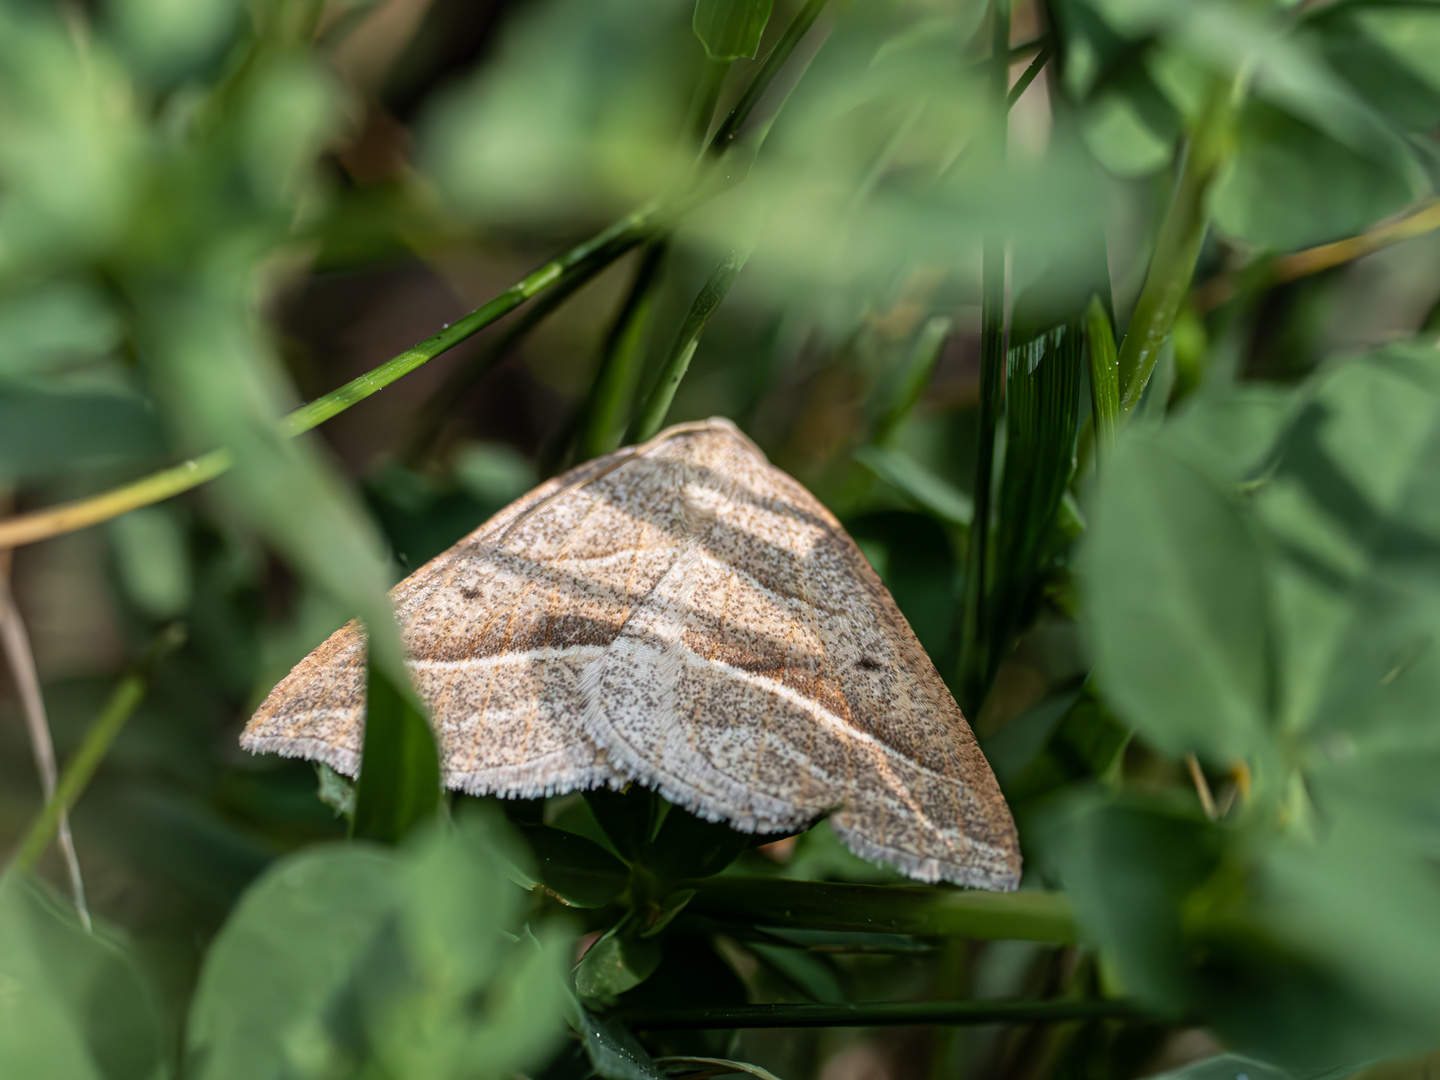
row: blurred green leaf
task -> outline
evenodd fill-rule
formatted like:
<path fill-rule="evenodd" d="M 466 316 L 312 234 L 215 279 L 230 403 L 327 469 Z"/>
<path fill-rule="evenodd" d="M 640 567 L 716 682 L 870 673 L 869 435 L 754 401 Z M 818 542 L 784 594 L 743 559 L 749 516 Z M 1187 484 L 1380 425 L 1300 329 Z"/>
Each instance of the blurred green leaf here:
<path fill-rule="evenodd" d="M 110 537 L 122 583 L 129 597 L 143 613 L 158 620 L 174 617 L 188 608 L 192 595 L 191 567 L 184 522 L 168 507 L 151 507 L 131 512 L 109 523 Z"/>
<path fill-rule="evenodd" d="M 0 374 L 8 379 L 64 373 L 69 368 L 92 365 L 119 345 L 122 329 L 119 319 L 101 294 L 92 287 L 76 281 L 64 280 L 24 291 L 0 303 Z"/>
<path fill-rule="evenodd" d="M 137 395 L 97 389 L 45 389 L 25 383 L 0 383 L 0 478 L 11 481 L 36 479 L 74 470 L 106 468 L 130 462 L 151 460 L 164 453 L 165 442 L 154 408 Z M 64 438 L 54 437 L 63 431 Z"/>
<path fill-rule="evenodd" d="M 1043 855 L 1075 904 L 1076 917 L 1089 936 L 1112 956 L 1124 990 L 1163 1012 L 1178 1016 L 1192 1004 L 1195 992 L 1182 923 L 1185 898 L 1214 872 L 1220 859 L 1221 839 L 1214 826 L 1191 810 L 1137 796 L 1113 797 L 1084 789 L 1048 808 L 1040 827 Z"/>
<path fill-rule="evenodd" d="M 772 9 L 772 0 L 696 0 L 693 22 L 694 31 L 712 60 L 730 60 L 742 57 L 754 58 Z"/>
<path fill-rule="evenodd" d="M 568 942 L 548 929 L 539 940 L 523 931 L 519 939 L 505 932 L 524 904 L 524 893 L 509 882 L 506 866 L 517 854 L 498 819 L 470 817 L 448 830 L 432 829 L 417 835 L 401 853 L 357 845 L 308 852 L 280 863 L 246 895 L 208 955 L 187 1033 L 192 1064 L 198 1077 L 365 1075 L 371 1069 L 385 1074 L 496 1080 L 542 1061 L 560 1033 L 567 996 L 562 973 Z"/>
<path fill-rule="evenodd" d="M 970 497 L 902 451 L 874 446 L 865 446 L 855 451 L 855 459 L 888 484 L 909 498 L 917 505 L 949 524 L 968 528 L 973 515 L 973 502 Z"/>
<path fill-rule="evenodd" d="M 1281 251 L 1297 249 L 1359 233 L 1406 206 L 1422 192 L 1418 166 L 1398 142 L 1388 160 L 1360 153 L 1263 102 L 1251 102 L 1241 111 L 1237 126 L 1237 149 L 1231 164 L 1218 181 L 1212 198 L 1216 225 L 1234 239 L 1260 247 Z"/>
<path fill-rule="evenodd" d="M 1194 750 L 1223 763 L 1267 747 L 1274 685 L 1264 551 L 1251 524 L 1228 494 L 1153 438 L 1134 436 L 1121 440 L 1100 481 L 1087 546 L 1087 595 L 1100 685 L 1121 716 L 1155 746 L 1175 756 Z"/>
<path fill-rule="evenodd" d="M 12 871 L 0 879 L 0 986 L 0 1072 L 9 1077 L 50 1077 L 83 1080 L 156 1080 L 171 1074 L 163 1053 L 160 1023 L 151 989 L 127 951 L 103 927 L 89 933 L 74 915 L 73 908 L 40 881 Z"/>
<path fill-rule="evenodd" d="M 229 39 L 242 12 L 242 4 L 236 0 L 112 0 L 107 6 L 118 37 L 136 65 L 157 81 L 165 82 L 177 76 L 191 73 L 199 63 L 213 59 Z"/>
<path fill-rule="evenodd" d="M 1293 1080 L 1292 1074 L 1273 1065 L 1239 1054 L 1230 1053 L 1202 1059 L 1179 1068 L 1156 1075 L 1155 1080 Z"/>
<path fill-rule="evenodd" d="M 367 666 L 366 718 L 360 776 L 357 781 L 353 831 L 357 837 L 395 844 L 416 826 L 433 817 L 439 808 L 441 793 L 441 768 L 436 738 L 412 688 L 399 688 L 373 660 Z"/>

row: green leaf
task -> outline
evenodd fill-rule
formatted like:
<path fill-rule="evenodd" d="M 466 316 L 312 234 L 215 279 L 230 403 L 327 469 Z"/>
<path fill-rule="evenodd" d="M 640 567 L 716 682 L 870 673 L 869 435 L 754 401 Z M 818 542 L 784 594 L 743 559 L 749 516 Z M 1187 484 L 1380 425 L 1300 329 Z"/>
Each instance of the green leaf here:
<path fill-rule="evenodd" d="M 1239 506 L 1211 480 L 1176 456 L 1162 440 L 1135 436 L 1121 441 L 1101 479 L 1086 549 L 1087 583 L 1098 681 L 1119 714 L 1159 749 L 1175 756 L 1195 750 L 1223 763 L 1266 746 L 1273 692 L 1272 651 L 1263 548 Z"/>
<path fill-rule="evenodd" d="M 696 0 L 693 22 L 694 31 L 712 60 L 730 60 L 738 58 L 754 58 L 772 9 L 772 0 Z"/>
<path fill-rule="evenodd" d="M 741 833 L 722 822 L 709 822 L 677 806 L 671 806 L 650 849 L 643 858 L 644 865 L 662 879 L 677 880 L 707 877 L 720 872 L 733 862 L 751 843 L 754 835 Z"/>
<path fill-rule="evenodd" d="M 585 791 L 584 798 L 606 835 L 622 858 L 634 863 L 649 846 L 658 826 L 665 804 L 656 793 L 633 782 L 620 791 L 607 788 L 598 788 Z"/>
<path fill-rule="evenodd" d="M 327 1053 L 322 1011 L 347 985 L 363 952 L 393 913 L 402 888 L 394 854 L 364 845 L 315 849 L 277 864 L 244 895 L 208 952 L 191 1009 L 187 1038 L 194 1074 L 207 1080 L 246 1080 L 258 1076 L 283 1076 Z"/>
<path fill-rule="evenodd" d="M 540 879 L 546 887 L 572 906 L 584 908 L 599 908 L 617 898 L 629 884 L 629 868 L 599 845 L 571 832 L 542 825 L 522 827 L 521 832 L 534 854 Z"/>
<path fill-rule="evenodd" d="M 644 937 L 640 918 L 632 914 L 624 919 L 593 944 L 581 960 L 575 972 L 575 989 L 583 1003 L 604 1006 L 614 1005 L 620 995 L 644 982 L 658 967 L 661 959 L 661 949 L 656 939 Z"/>
<path fill-rule="evenodd" d="M 156 411 L 137 395 L 104 390 L 50 390 L 23 383 L 0 383 L 0 479 L 9 482 L 45 477 L 72 470 L 104 468 L 135 461 L 151 460 L 164 453 L 165 445 Z M 65 432 L 64 439 L 54 438 L 55 432 Z"/>
<path fill-rule="evenodd" d="M 1256 1059 L 1239 1054 L 1227 1053 L 1199 1060 L 1177 1069 L 1158 1074 L 1153 1080 L 1242 1080 L 1294 1080 L 1293 1075 L 1285 1070 Z"/>
<path fill-rule="evenodd" d="M 1040 571 L 1055 552 L 1051 538 L 1053 524 L 1074 469 L 1079 397 L 1084 356 L 1084 337 L 1077 320 L 1047 329 L 1008 351 L 1006 397 L 1004 470 L 999 493 L 995 565 L 987 608 L 991 615 L 989 654 L 993 668 L 1007 655 L 1015 634 L 1032 619 L 1039 599 Z M 1016 306 L 1017 330 L 1024 310 L 1023 299 Z"/>
<path fill-rule="evenodd" d="M 666 1080 L 666 1075 L 640 1044 L 633 1034 L 618 1020 L 602 1018 L 582 1008 L 578 1026 L 587 1055 L 596 1074 L 606 1080 Z"/>
<path fill-rule="evenodd" d="M 366 719 L 360 777 L 357 782 L 353 831 L 357 837 L 395 844 L 417 825 L 434 816 L 440 806 L 441 778 L 439 755 L 435 737 L 413 691 L 408 686 L 401 690 L 373 660 L 368 665 Z"/>
<path fill-rule="evenodd" d="M 360 1075 L 426 1076 L 435 1080 L 499 1080 L 543 1061 L 563 1029 L 568 994 L 563 973 L 574 943 L 563 931 L 542 927 L 538 938 L 522 927 L 518 936 L 509 932 L 525 904 L 525 894 L 508 880 L 507 868 L 519 851 L 499 817 L 470 815 L 449 828 L 422 830 L 400 850 L 357 844 L 312 850 L 280 862 L 247 893 L 210 949 L 196 994 L 188 1027 L 190 1072 L 206 1080 L 230 1077 Z"/>
<path fill-rule="evenodd" d="M 1215 827 L 1188 809 L 1132 796 L 1120 799 L 1084 790 L 1048 808 L 1038 827 L 1043 856 L 1074 902 L 1076 917 L 1088 936 L 1102 946 L 1114 961 L 1124 990 L 1164 1013 L 1178 1015 L 1190 1006 L 1196 992 L 1181 920 L 1183 900 L 1213 873 L 1219 862 L 1220 838 Z"/>
<path fill-rule="evenodd" d="M 0 880 L 0 986 L 0 1074 L 9 1077 L 52 1077 L 79 1080 L 150 1080 L 170 1074 L 162 1049 L 162 1034 L 150 987 L 125 949 L 104 929 L 88 932 L 74 915 L 73 908 L 37 879 L 11 871 Z"/>
<path fill-rule="evenodd" d="M 968 528 L 973 516 L 973 502 L 970 497 L 902 451 L 866 445 L 855 452 L 855 459 L 881 479 L 911 500 L 918 506 L 953 526 Z"/>
<path fill-rule="evenodd" d="M 1237 149 L 1232 162 L 1216 183 L 1212 205 L 1217 226 L 1231 237 L 1256 246 L 1283 251 L 1306 247 L 1358 233 L 1401 209 L 1420 194 L 1422 182 L 1415 161 L 1398 141 L 1387 156 L 1359 152 L 1264 102 L 1251 102 L 1242 110 L 1237 127 Z"/>

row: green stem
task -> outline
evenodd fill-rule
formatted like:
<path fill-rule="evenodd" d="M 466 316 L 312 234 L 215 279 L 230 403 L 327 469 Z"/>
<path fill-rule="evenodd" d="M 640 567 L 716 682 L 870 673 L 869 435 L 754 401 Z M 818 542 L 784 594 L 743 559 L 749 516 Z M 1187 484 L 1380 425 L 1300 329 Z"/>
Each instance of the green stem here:
<path fill-rule="evenodd" d="M 911 412 L 919 401 L 930 381 L 953 325 L 950 317 L 934 316 L 927 321 L 916 336 L 905 362 L 904 371 L 888 406 L 875 428 L 870 442 L 877 446 L 883 445 Z"/>
<path fill-rule="evenodd" d="M 1122 416 L 1128 416 L 1139 403 L 1190 284 L 1208 225 L 1206 198 L 1210 185 L 1227 154 L 1232 110 L 1230 85 L 1222 80 L 1216 80 L 1187 149 L 1181 173 L 1161 228 L 1147 275 L 1119 355 L 1120 407 Z"/>
<path fill-rule="evenodd" d="M 651 1030 L 680 1029 L 859 1027 L 910 1025 L 1050 1024 L 1084 1020 L 1119 1019 L 1141 1020 L 1144 1015 L 1131 1004 L 1121 1001 L 931 1001 L 927 1002 L 864 1002 L 825 1004 L 754 1004 L 692 1008 L 623 1010 L 618 1016 L 633 1027 Z"/>
<path fill-rule="evenodd" d="M 1098 297 L 1092 297 L 1084 317 L 1084 322 L 1091 377 L 1092 413 L 1098 457 L 1104 458 L 1113 449 L 1120 410 L 1119 381 L 1119 364 L 1112 325 L 1103 305 Z"/>
<path fill-rule="evenodd" d="M 670 408 L 675 393 L 686 372 L 707 323 L 726 295 L 749 255 L 749 250 L 732 249 L 712 272 L 691 306 L 655 383 L 628 434 L 628 443 L 645 442 L 659 431 Z"/>
<path fill-rule="evenodd" d="M 985 674 L 990 665 L 987 656 L 986 587 L 995 442 L 1002 401 L 1005 358 L 1005 240 L 990 234 L 983 243 L 980 414 L 974 486 L 974 515 L 969 537 L 961 645 L 960 688 L 963 708 L 974 715 L 983 703 Z M 1008 117 L 1007 96 L 1009 54 L 1010 0 L 994 0 L 992 7 L 991 95 L 994 102 L 991 155 L 997 167 L 1003 165 L 1006 153 Z"/>
<path fill-rule="evenodd" d="M 413 462 L 420 461 L 435 447 L 445 429 L 447 416 L 466 398 L 471 390 L 496 364 L 507 356 L 531 331 L 611 263 L 611 258 L 596 258 L 584 267 L 563 278 L 514 318 L 501 335 L 468 362 L 451 368 L 440 385 L 419 409 L 403 459 Z"/>
<path fill-rule="evenodd" d="M 1039 51 L 1015 84 L 1009 91 L 1006 100 L 1007 110 L 1013 108 L 1018 101 L 1054 54 L 1054 48 L 1053 41 L 1047 38 L 1043 43 Z"/>
<path fill-rule="evenodd" d="M 77 802 L 118 734 L 145 696 L 154 667 L 162 657 L 183 642 L 185 632 L 177 623 L 163 630 L 139 665 L 123 677 L 112 692 L 101 713 L 62 772 L 54 794 L 28 831 L 12 860 L 12 867 L 21 871 L 32 870 L 56 834 L 62 819 Z"/>
<path fill-rule="evenodd" d="M 645 249 L 629 293 L 604 343 L 600 365 L 583 411 L 584 416 L 576 449 L 577 460 L 584 461 L 615 450 L 625 431 L 624 413 L 633 396 L 643 357 L 644 329 L 668 246 L 656 240 Z"/>
<path fill-rule="evenodd" d="M 654 205 L 630 214 L 602 232 L 542 266 L 474 312 L 367 373 L 285 416 L 281 429 L 291 437 L 308 431 L 394 382 L 488 326 L 546 288 L 592 272 L 594 264 L 612 261 L 639 242 L 653 229 L 660 213 Z M 224 474 L 234 463 L 229 453 L 222 448 L 98 496 L 0 521 L 0 549 L 18 546 L 97 524 L 130 511 L 177 495 Z"/>
<path fill-rule="evenodd" d="M 1059 944 L 1074 943 L 1077 932 L 1071 905 L 1065 894 L 1037 892 L 997 893 L 902 886 L 856 885 L 741 876 L 736 875 L 685 883 L 697 891 L 686 910 L 714 918 L 780 928 L 900 934 L 922 937 L 959 937 L 1032 941 Z"/>
<path fill-rule="evenodd" d="M 686 123 L 687 147 L 696 147 L 704 145 L 724 81 L 733 63 L 732 59 L 715 59 L 707 55 Z"/>
<path fill-rule="evenodd" d="M 808 0 L 805 5 L 785 30 L 730 113 L 717 130 L 711 141 L 709 152 L 713 155 L 723 153 L 737 138 L 743 125 L 795 48 L 817 19 L 829 0 Z"/>

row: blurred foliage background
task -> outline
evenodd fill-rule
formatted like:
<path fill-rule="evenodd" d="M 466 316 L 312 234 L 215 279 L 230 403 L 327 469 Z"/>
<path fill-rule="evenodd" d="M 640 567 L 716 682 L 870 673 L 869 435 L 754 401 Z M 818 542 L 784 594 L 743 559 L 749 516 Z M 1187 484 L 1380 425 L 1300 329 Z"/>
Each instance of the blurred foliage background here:
<path fill-rule="evenodd" d="M 1418 0 L 269 0 L 0 0 L 0 541 L 10 588 L 0 725 L 0 837 L 18 854 L 0 887 L 0 1072 L 13 1077 L 700 1077 L 743 1066 L 792 1080 L 937 1077 L 1116 1080 L 1172 1073 L 1205 1080 L 1432 1075 L 1440 1042 L 1440 350 L 1440 4 Z M 876 567 L 970 718 L 1017 817 L 1028 864 L 1022 893 L 991 900 L 901 881 L 846 854 L 823 824 L 797 838 L 739 838 L 634 792 L 517 805 L 455 796 L 440 823 L 398 821 L 399 847 L 346 842 L 354 794 L 342 777 L 237 749 L 243 721 L 288 668 L 352 616 L 373 628 L 377 669 L 400 670 L 384 591 L 544 477 L 641 433 L 657 422 L 728 415 L 836 512 Z M 76 916 L 63 847 L 26 839 L 47 798 L 34 762 L 30 653 L 59 760 L 75 768 L 73 834 L 93 931 Z M 1074 1009 L 1046 1023 L 898 1023 L 868 1004 L 1017 1001 Z M 829 1027 L 746 1028 L 731 1008 L 862 1004 Z"/>

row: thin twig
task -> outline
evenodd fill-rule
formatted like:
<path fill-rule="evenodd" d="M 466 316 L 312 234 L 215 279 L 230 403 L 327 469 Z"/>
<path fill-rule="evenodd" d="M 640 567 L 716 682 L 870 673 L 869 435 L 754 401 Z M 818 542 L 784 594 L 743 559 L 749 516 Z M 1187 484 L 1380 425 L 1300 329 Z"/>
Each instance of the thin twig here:
<path fill-rule="evenodd" d="M 677 388 L 687 372 L 690 361 L 698 346 L 699 339 L 712 315 L 722 302 L 749 256 L 749 248 L 730 250 L 713 271 L 694 301 L 678 333 L 674 344 L 628 434 L 627 442 L 643 442 L 653 437 L 663 424 Z"/>
<path fill-rule="evenodd" d="M 125 674 L 112 692 L 100 714 L 61 774 L 55 792 L 24 838 L 13 859 L 13 866 L 27 871 L 33 868 L 59 829 L 63 829 L 66 816 L 81 795 L 118 734 L 145 696 L 153 668 L 163 656 L 183 642 L 185 629 L 179 624 L 173 624 L 162 631 L 139 664 Z"/>
<path fill-rule="evenodd" d="M 653 1030 L 684 1029 L 855 1027 L 940 1024 L 955 1025 L 1006 1024 L 1045 1024 L 1081 1020 L 1114 1019 L 1140 1019 L 1143 1015 L 1134 1005 L 1123 1001 L 1054 1000 L 1050 1001 L 982 1001 L 864 1002 L 825 1004 L 755 1004 L 718 1007 L 624 1010 L 618 1015 L 633 1027 Z"/>
<path fill-rule="evenodd" d="M 1216 275 L 1195 289 L 1190 302 L 1202 313 L 1213 310 L 1231 299 L 1245 287 L 1260 287 L 1285 283 L 1328 270 L 1394 245 L 1440 229 L 1440 199 L 1432 199 L 1410 214 L 1353 237 L 1317 246 L 1287 255 L 1271 257 L 1238 271 L 1227 271 Z"/>
<path fill-rule="evenodd" d="M 1185 762 L 1203 810 L 1207 817 L 1212 821 L 1217 819 L 1219 815 L 1214 797 L 1196 755 L 1192 752 L 1185 755 Z"/>
<path fill-rule="evenodd" d="M 57 768 L 54 747 L 34 659 L 26 630 L 10 589 L 8 577 L 0 576 L 0 636 L 19 695 L 46 803 L 54 801 L 57 784 Z M 83 881 L 67 814 L 61 812 L 57 823 L 60 848 L 66 865 L 77 912 L 87 931 L 91 928 L 91 920 L 85 896 Z"/>
<path fill-rule="evenodd" d="M 1008 93 L 1006 101 L 1007 110 L 1013 108 L 1041 71 L 1054 53 L 1054 46 L 1051 40 L 1045 39 L 1039 51 Z"/>

